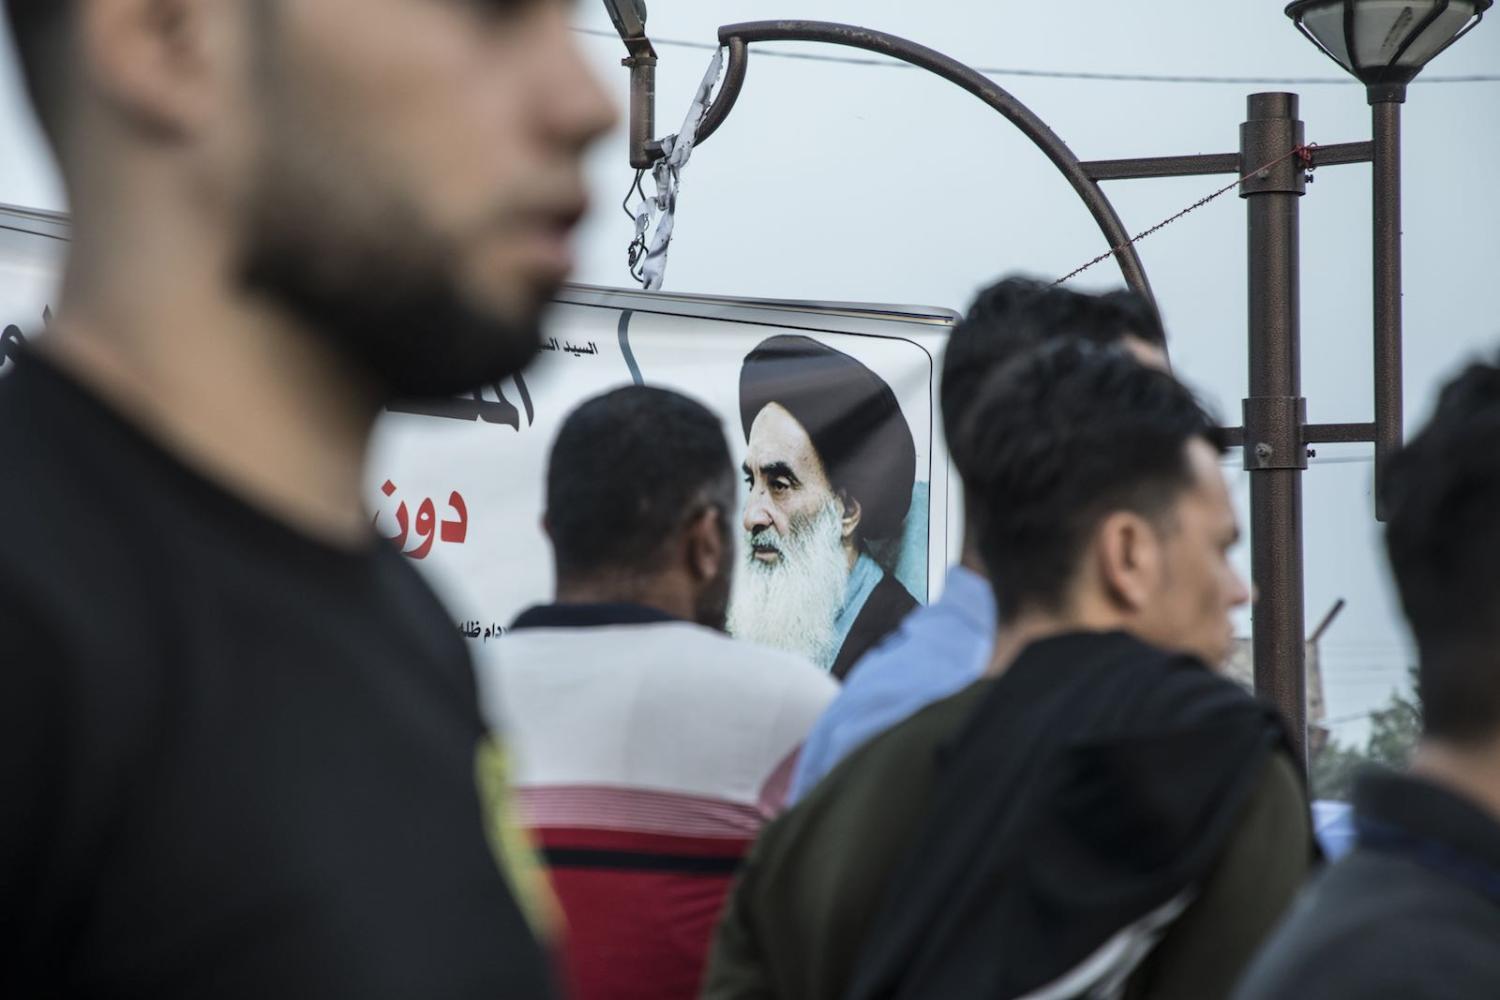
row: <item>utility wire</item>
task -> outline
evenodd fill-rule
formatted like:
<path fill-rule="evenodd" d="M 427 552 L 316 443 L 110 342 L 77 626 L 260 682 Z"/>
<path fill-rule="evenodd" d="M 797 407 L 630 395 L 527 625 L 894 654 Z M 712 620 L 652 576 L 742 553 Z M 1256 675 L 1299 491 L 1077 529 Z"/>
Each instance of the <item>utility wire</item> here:
<path fill-rule="evenodd" d="M 1316 143 L 1296 146 L 1284 154 L 1251 171 L 1129 239 L 1125 243 L 1107 250 L 1053 282 L 1052 286 L 1060 285 L 1100 263 L 1122 253 L 1132 246 L 1249 180 L 1258 176 L 1266 176 L 1270 169 L 1293 157 L 1298 157 L 1309 172 L 1313 169 L 1312 151 L 1316 148 Z"/>
<path fill-rule="evenodd" d="M 1376 715 L 1389 710 L 1383 708 L 1360 713 L 1356 713 L 1324 720 L 1317 724 L 1325 727 L 1349 724 L 1371 719 Z"/>
<path fill-rule="evenodd" d="M 1188 84 L 1275 85 L 1316 85 L 1359 84 L 1358 80 L 1348 76 L 1297 77 L 1252 77 L 1111 73 L 1043 70 L 982 66 L 973 68 L 985 75 L 1092 81 Z M 815 62 L 906 69 L 918 68 L 899 60 L 880 58 L 783 51 L 756 46 L 756 55 L 785 59 Z M 1500 74 L 1472 74 L 1468 75 L 1419 76 L 1414 83 L 1467 83 L 1500 82 Z M 650 36 L 653 45 L 710 51 L 720 48 L 718 44 Z M 618 34 L 611 30 L 575 27 L 577 33 L 618 40 Z"/>

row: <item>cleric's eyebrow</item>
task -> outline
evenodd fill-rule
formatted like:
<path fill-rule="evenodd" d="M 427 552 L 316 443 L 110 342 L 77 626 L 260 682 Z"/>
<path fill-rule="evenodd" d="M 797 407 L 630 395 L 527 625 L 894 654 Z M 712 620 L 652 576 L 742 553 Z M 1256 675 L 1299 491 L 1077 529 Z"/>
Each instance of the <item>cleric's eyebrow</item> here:
<path fill-rule="evenodd" d="M 761 475 L 766 478 L 784 478 L 794 485 L 800 485 L 800 481 L 789 464 L 783 461 L 774 461 L 761 466 Z"/>
<path fill-rule="evenodd" d="M 800 480 L 793 471 L 790 465 L 784 461 L 777 461 L 767 462 L 759 468 L 762 478 L 786 478 L 793 486 L 801 486 Z M 753 479 L 754 472 L 748 462 L 742 463 L 742 470 L 745 476 Z"/>

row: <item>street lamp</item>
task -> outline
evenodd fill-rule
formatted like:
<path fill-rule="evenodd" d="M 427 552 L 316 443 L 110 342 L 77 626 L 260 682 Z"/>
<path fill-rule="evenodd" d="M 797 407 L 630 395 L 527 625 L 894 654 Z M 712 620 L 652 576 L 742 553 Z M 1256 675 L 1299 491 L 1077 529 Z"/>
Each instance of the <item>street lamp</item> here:
<path fill-rule="evenodd" d="M 647 8 L 643 0 L 605 0 L 605 6 L 618 33 L 624 38 L 644 35 L 647 17 Z"/>
<path fill-rule="evenodd" d="M 1388 463 L 1402 438 L 1401 338 L 1400 151 L 1400 105 L 1405 101 L 1406 87 L 1433 58 L 1478 24 L 1493 0 L 1294 0 L 1284 10 L 1301 32 L 1333 60 L 1365 84 L 1372 111 L 1373 253 L 1374 267 L 1375 467 L 1377 491 L 1377 517 L 1384 519 L 1378 491 Z"/>
<path fill-rule="evenodd" d="M 1285 8 L 1298 27 L 1319 48 L 1367 86 L 1370 103 L 1403 102 L 1406 86 L 1434 57 L 1479 23 L 1492 0 L 1295 0 Z"/>

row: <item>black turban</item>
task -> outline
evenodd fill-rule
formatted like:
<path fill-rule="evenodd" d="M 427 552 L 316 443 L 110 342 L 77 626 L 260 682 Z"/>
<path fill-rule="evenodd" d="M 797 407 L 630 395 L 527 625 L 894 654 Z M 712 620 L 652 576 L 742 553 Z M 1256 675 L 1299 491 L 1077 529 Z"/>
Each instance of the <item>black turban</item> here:
<path fill-rule="evenodd" d="M 911 503 L 916 461 L 912 434 L 893 391 L 883 380 L 854 358 L 803 335 L 780 335 L 765 340 L 746 356 L 740 374 L 740 405 L 743 429 L 747 442 L 753 422 L 766 405 L 775 402 L 787 410 L 808 433 L 834 489 L 846 492 L 862 507 L 860 535 L 877 539 L 893 537 L 900 529 Z"/>

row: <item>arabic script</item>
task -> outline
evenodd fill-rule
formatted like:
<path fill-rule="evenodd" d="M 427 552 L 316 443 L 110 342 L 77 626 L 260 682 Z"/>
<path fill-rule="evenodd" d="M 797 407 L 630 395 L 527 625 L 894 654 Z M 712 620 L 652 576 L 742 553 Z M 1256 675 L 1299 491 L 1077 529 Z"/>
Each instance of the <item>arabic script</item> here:
<path fill-rule="evenodd" d="M 510 426 L 518 432 L 521 428 L 521 413 L 507 396 L 501 384 L 496 382 L 459 396 L 434 399 L 409 399 L 392 401 L 386 408 L 392 412 L 414 414 L 469 422 L 480 421 L 490 424 Z M 528 388 L 522 375 L 518 373 L 511 377 L 525 413 L 526 426 L 533 426 L 535 417 L 534 406 Z"/>
<path fill-rule="evenodd" d="M 0 373 L 4 373 L 12 363 L 19 361 L 27 346 L 27 337 L 17 325 L 6 325 L 0 333 Z M 50 327 L 52 316 L 50 307 L 43 309 L 43 328 Z"/>
<path fill-rule="evenodd" d="M 486 643 L 492 638 L 498 638 L 508 633 L 509 629 L 492 622 L 491 624 L 482 626 L 481 622 L 474 620 L 458 622 L 458 632 L 467 639 L 480 639 Z"/>
<path fill-rule="evenodd" d="M 424 498 L 418 506 L 414 521 L 404 501 L 400 502 L 393 516 L 398 530 L 395 535 L 386 534 L 380 527 L 380 511 L 371 519 L 376 531 L 393 543 L 404 555 L 416 560 L 426 559 L 436 541 L 452 544 L 464 544 L 468 528 L 468 511 L 466 502 L 459 492 L 453 491 L 449 495 L 448 508 L 456 516 L 438 523 L 436 504 L 431 498 Z M 380 489 L 387 498 L 393 497 L 398 487 L 388 479 Z M 407 549 L 409 538 L 413 531 L 418 542 L 413 548 Z"/>
<path fill-rule="evenodd" d="M 600 354 L 596 343 L 591 340 L 580 346 L 568 341 L 561 342 L 555 337 L 550 337 L 542 346 L 543 351 L 567 353 L 576 357 L 592 356 Z"/>
<path fill-rule="evenodd" d="M 26 339 L 18 327 L 11 325 L 6 327 L 0 334 L 0 371 L 5 371 L 10 365 L 19 360 L 26 345 Z"/>

